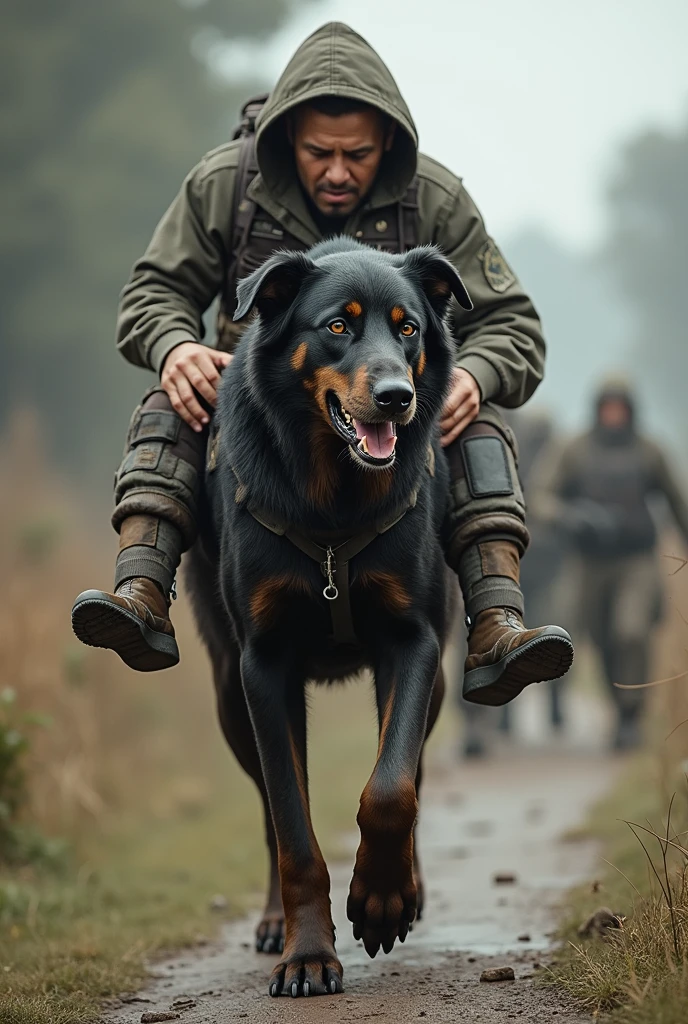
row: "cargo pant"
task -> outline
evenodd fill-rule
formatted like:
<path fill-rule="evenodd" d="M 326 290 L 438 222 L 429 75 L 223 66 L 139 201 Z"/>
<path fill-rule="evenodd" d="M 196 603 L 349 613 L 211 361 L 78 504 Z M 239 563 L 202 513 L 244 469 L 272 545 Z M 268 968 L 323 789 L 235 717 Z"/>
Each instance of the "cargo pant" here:
<path fill-rule="evenodd" d="M 145 394 L 130 423 L 123 460 L 115 479 L 115 508 L 112 521 L 121 538 L 115 585 L 137 575 L 155 579 L 168 594 L 181 553 L 195 541 L 200 490 L 203 484 L 208 431 L 196 433 L 174 411 L 164 390 L 158 384 Z M 528 545 L 524 500 L 518 477 L 516 439 L 494 406 L 484 404 L 476 420 L 445 450 L 449 465 L 451 484 L 442 537 L 447 563 L 459 574 L 468 620 L 490 607 L 511 607 L 523 615 L 523 602 L 518 580 L 518 561 Z M 160 518 L 162 526 L 143 539 L 138 535 L 129 547 L 121 524 L 128 518 L 144 514 Z M 514 546 L 497 545 L 489 543 L 495 540 L 512 540 Z"/>

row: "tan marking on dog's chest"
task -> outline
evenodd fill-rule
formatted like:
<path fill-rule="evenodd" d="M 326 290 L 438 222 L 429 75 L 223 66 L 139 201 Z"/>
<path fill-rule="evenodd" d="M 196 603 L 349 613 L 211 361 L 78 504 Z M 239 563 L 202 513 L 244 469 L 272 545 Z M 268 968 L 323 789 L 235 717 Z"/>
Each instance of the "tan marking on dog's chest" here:
<path fill-rule="evenodd" d="M 362 586 L 376 591 L 376 596 L 380 597 L 387 608 L 391 611 L 397 613 L 407 610 L 411 604 L 411 598 L 406 589 L 402 580 L 397 574 L 380 570 L 369 570 L 361 573 L 359 581 Z"/>
<path fill-rule="evenodd" d="M 387 495 L 391 487 L 393 480 L 393 472 L 391 469 L 385 470 L 379 469 L 363 473 L 361 481 L 361 485 L 364 491 L 365 497 L 365 501 L 371 504 L 375 504 L 383 500 Z"/>
<path fill-rule="evenodd" d="M 339 480 L 337 463 L 338 447 L 338 439 L 329 426 L 321 421 L 315 420 L 310 435 L 311 446 L 310 451 L 311 472 L 309 476 L 307 488 L 308 497 L 316 507 L 324 507 L 330 505 L 334 498 Z"/>
<path fill-rule="evenodd" d="M 280 603 L 286 598 L 289 593 L 307 596 L 312 596 L 312 588 L 309 582 L 292 574 L 280 574 L 267 577 L 258 583 L 251 594 L 249 602 L 251 617 L 256 624 L 262 627 L 266 627 L 274 620 Z"/>

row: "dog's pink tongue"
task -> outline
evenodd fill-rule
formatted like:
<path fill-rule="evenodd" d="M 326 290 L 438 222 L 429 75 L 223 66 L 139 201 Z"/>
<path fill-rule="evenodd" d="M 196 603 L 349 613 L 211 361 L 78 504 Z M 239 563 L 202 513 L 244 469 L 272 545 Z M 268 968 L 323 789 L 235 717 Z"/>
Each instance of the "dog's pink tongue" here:
<path fill-rule="evenodd" d="M 372 423 L 363 423 L 354 419 L 354 425 L 359 439 L 366 438 L 367 451 L 373 458 L 384 459 L 391 457 L 395 447 L 396 437 L 392 422 Z"/>

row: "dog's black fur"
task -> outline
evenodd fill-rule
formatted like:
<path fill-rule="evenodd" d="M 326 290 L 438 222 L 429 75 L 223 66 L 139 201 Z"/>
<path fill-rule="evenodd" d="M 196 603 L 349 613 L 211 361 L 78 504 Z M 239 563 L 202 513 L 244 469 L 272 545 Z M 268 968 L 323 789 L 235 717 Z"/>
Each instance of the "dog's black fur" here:
<path fill-rule="evenodd" d="M 335 952 L 329 901 L 329 877 L 310 822 L 307 791 L 305 682 L 342 678 L 367 665 L 374 671 L 380 730 L 378 760 L 362 796 L 358 820 L 362 835 L 346 911 L 371 956 L 404 940 L 418 909 L 420 880 L 414 868 L 413 836 L 423 743 L 436 718 L 443 694 L 440 659 L 450 620 L 455 583 L 444 562 L 439 537 L 448 494 L 447 468 L 440 448 L 437 421 L 450 378 L 451 350 L 443 320 L 452 293 L 467 309 L 471 303 L 456 270 L 434 247 L 422 247 L 402 256 L 388 255 L 343 238 L 320 243 L 307 253 L 278 253 L 238 286 L 238 316 L 258 310 L 221 382 L 214 427 L 218 430 L 217 464 L 208 481 L 209 515 L 192 555 L 189 574 L 199 628 L 211 655 L 221 723 L 228 743 L 263 795 L 271 869 L 269 902 L 257 936 L 257 949 L 285 951 L 270 980 L 270 993 L 298 995 L 342 991 L 342 969 Z M 417 499 L 398 523 L 380 535 L 350 562 L 351 602 L 357 645 L 335 645 L 320 566 L 285 538 L 260 525 L 248 507 L 288 524 L 323 544 L 340 542 L 408 507 L 413 493 Z M 364 454 L 344 411 L 385 440 L 376 457 Z M 397 422 L 395 455 L 388 457 L 389 420 Z"/>

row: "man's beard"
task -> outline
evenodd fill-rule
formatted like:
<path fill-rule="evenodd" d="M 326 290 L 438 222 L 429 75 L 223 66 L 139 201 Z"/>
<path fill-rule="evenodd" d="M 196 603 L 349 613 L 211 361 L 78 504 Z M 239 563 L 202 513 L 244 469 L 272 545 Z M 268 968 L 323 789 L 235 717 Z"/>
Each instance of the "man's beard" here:
<path fill-rule="evenodd" d="M 322 210 L 332 216 L 345 216 L 354 209 L 357 204 L 359 197 L 359 188 L 349 186 L 339 189 L 324 185 L 318 185 L 316 188 L 316 205 Z M 317 201 L 317 197 L 326 193 L 339 196 L 351 196 L 354 202 L 341 205 L 334 203 L 330 203 L 327 199 L 323 200 L 323 206 Z"/>

